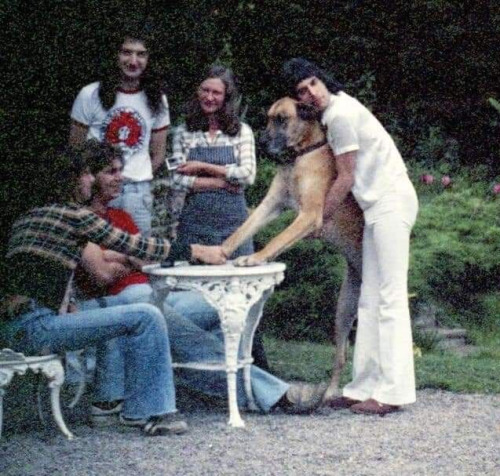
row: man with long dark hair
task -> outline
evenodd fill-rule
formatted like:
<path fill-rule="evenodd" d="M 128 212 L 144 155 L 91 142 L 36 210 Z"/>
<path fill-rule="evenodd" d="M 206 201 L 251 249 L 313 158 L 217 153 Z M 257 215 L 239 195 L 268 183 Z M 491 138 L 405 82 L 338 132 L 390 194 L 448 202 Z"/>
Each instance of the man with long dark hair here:
<path fill-rule="evenodd" d="M 114 48 L 103 78 L 84 87 L 75 100 L 71 113 L 70 144 L 77 144 L 92 138 L 109 143 L 122 149 L 125 164 L 124 173 L 125 181 L 122 192 L 113 205 L 128 211 L 143 234 L 147 236 L 151 231 L 152 198 L 151 189 L 151 182 L 154 173 L 163 163 L 165 155 L 167 131 L 170 124 L 169 108 L 161 76 L 154 66 L 154 58 L 150 50 L 150 44 L 143 33 L 131 32 L 122 35 L 119 42 Z"/>
<path fill-rule="evenodd" d="M 75 275 L 77 283 L 85 295 L 96 297 L 79 303 L 83 309 L 104 309 L 127 304 L 153 301 L 153 290 L 146 275 L 140 272 L 140 262 L 133 265 L 128 257 L 116 254 L 105 256 L 109 251 L 89 242 L 83 253 L 81 264 Z M 222 338 L 217 330 L 208 330 L 206 324 L 212 322 L 219 323 L 218 313 L 199 296 L 195 299 L 189 294 L 183 298 L 182 292 L 175 303 L 187 312 L 188 318 L 177 312 L 165 302 L 162 307 L 169 334 L 172 353 L 176 362 L 224 362 L 225 350 Z M 91 408 L 91 421 L 95 424 L 108 424 L 116 420 L 125 394 L 124 382 L 126 347 L 126 341 L 122 338 L 106 342 L 107 352 L 103 354 L 96 371 L 98 377 L 93 404 Z M 258 407 L 265 412 L 269 411 L 275 406 L 281 406 L 291 413 L 311 411 L 320 401 L 321 393 L 316 391 L 316 387 L 299 384 L 290 385 L 255 365 L 251 366 L 252 391 Z M 133 234 L 138 232 L 131 217 L 125 211 L 112 208 L 109 204 L 118 192 L 121 181 L 121 162 L 115 157 L 96 176 L 93 195 L 89 208 L 115 226 Z M 224 371 L 212 372 L 189 369 L 179 369 L 176 375 L 179 384 L 210 397 L 227 398 L 227 377 Z M 240 404 L 246 403 L 242 371 L 238 375 L 238 389 Z M 197 319 L 192 318 L 195 312 Z"/>
<path fill-rule="evenodd" d="M 142 427 L 147 435 L 184 432 L 188 427 L 176 411 L 175 398 L 168 333 L 162 314 L 151 304 L 134 304 L 106 309 L 68 312 L 73 271 L 80 262 L 83 249 L 89 241 L 140 259 L 161 260 L 169 256 L 175 259 L 197 258 L 211 264 L 222 264 L 225 260 L 220 248 L 195 245 L 183 247 L 159 238 L 146 238 L 138 234 L 132 235 L 112 226 L 82 204 L 90 200 L 94 174 L 108 164 L 115 152 L 107 144 L 91 143 L 80 149 L 69 148 L 55 156 L 49 165 L 54 193 L 49 204 L 33 209 L 14 222 L 8 246 L 6 264 L 9 271 L 6 287 L 7 293 L 0 305 L 0 319 L 3 323 L 1 339 L 9 348 L 28 354 L 60 353 L 95 345 L 98 349 L 104 347 L 107 341 L 120 337 L 125 340 L 127 349 L 124 363 L 126 370 L 124 379 L 125 397 L 119 408 L 122 424 Z"/>
<path fill-rule="evenodd" d="M 418 201 L 403 160 L 392 138 L 371 112 L 357 100 L 343 91 L 343 86 L 317 65 L 303 58 L 294 58 L 284 64 L 283 78 L 290 94 L 300 101 L 313 105 L 321 112 L 321 120 L 327 131 L 328 142 L 333 152 L 338 174 L 325 198 L 324 218 L 330 217 L 351 190 L 364 216 L 362 284 L 358 308 L 358 324 L 354 354 L 353 379 L 343 390 L 343 397 L 328 399 L 329 407 L 336 409 L 348 408 L 355 413 L 382 415 L 399 410 L 400 405 L 412 404 L 416 399 L 411 328 L 407 289 L 410 233 L 418 212 Z"/>

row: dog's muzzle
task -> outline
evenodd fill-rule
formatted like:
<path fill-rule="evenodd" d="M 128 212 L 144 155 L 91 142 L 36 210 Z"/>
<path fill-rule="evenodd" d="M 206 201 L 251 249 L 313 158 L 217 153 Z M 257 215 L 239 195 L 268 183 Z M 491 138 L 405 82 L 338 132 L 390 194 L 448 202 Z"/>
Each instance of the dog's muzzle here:
<path fill-rule="evenodd" d="M 295 160 L 296 154 L 293 149 L 287 146 L 287 138 L 285 134 L 276 134 L 272 138 L 267 130 L 261 134 L 259 142 L 261 148 L 262 148 L 269 159 L 278 164 L 283 165 L 289 164 Z"/>

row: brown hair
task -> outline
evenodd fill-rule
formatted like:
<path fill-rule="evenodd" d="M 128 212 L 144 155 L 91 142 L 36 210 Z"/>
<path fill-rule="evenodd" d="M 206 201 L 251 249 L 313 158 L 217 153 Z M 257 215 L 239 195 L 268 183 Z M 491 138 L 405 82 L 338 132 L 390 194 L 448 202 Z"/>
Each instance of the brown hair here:
<path fill-rule="evenodd" d="M 225 87 L 225 97 L 223 107 L 215 113 L 216 118 L 223 133 L 231 136 L 235 136 L 239 133 L 241 126 L 238 114 L 239 111 L 240 97 L 235 78 L 232 70 L 221 65 L 212 65 L 208 69 L 198 85 L 207 79 L 220 79 L 223 83 Z M 186 122 L 187 130 L 192 132 L 198 130 L 207 131 L 209 127 L 208 117 L 202 111 L 196 89 L 194 97 L 187 105 L 187 111 Z"/>

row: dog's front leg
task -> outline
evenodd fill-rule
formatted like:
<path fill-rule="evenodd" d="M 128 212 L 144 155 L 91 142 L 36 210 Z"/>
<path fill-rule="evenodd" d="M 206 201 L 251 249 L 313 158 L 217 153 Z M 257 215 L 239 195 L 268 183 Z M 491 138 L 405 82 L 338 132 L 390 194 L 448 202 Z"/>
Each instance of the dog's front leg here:
<path fill-rule="evenodd" d="M 322 216 L 322 210 L 318 213 L 301 211 L 295 220 L 281 233 L 273 239 L 260 251 L 251 255 L 239 257 L 235 264 L 242 266 L 256 266 L 272 260 L 277 256 L 292 246 L 297 242 L 311 233 L 316 229 L 318 221 Z"/>
<path fill-rule="evenodd" d="M 303 169 L 296 173 L 292 178 L 293 184 L 289 185 L 295 189 L 295 195 L 299 208 L 299 213 L 295 220 L 287 228 L 274 238 L 260 251 L 246 257 L 241 257 L 237 260 L 236 264 L 244 266 L 251 266 L 258 265 L 271 260 L 296 243 L 296 242 L 322 227 L 323 211 L 325 192 L 328 181 L 326 174 L 320 175 L 313 170 L 311 174 L 311 166 L 308 171 L 306 166 L 302 165 Z"/>
<path fill-rule="evenodd" d="M 286 188 L 285 178 L 279 172 L 274 178 L 268 191 L 264 199 L 250 215 L 244 223 L 229 237 L 222 243 L 222 248 L 227 257 L 230 257 L 233 252 L 244 242 L 255 235 L 260 229 L 279 216 L 282 210 Z"/>

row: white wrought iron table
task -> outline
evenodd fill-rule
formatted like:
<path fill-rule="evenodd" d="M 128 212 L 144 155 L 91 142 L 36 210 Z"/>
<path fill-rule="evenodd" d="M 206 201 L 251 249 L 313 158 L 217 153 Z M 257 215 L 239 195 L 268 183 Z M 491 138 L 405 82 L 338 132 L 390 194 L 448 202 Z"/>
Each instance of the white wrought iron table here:
<path fill-rule="evenodd" d="M 163 302 L 170 289 L 178 289 L 199 291 L 210 305 L 216 309 L 219 316 L 225 344 L 225 363 L 215 362 L 203 362 L 175 363 L 174 367 L 179 367 L 213 371 L 224 369 L 227 373 L 229 409 L 229 425 L 233 427 L 245 427 L 237 404 L 236 389 L 237 383 L 236 374 L 238 369 L 243 369 L 244 387 L 248 402 L 248 409 L 257 410 L 251 387 L 250 373 L 252 344 L 255 331 L 260 320 L 265 302 L 274 290 L 274 286 L 282 282 L 286 266 L 282 263 L 271 263 L 253 267 L 236 267 L 230 263 L 215 266 L 201 265 L 190 265 L 184 262 L 171 267 L 162 267 L 158 264 L 143 266 L 143 271 L 150 275 L 152 285 L 158 302 Z"/>

